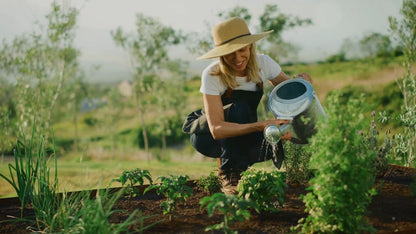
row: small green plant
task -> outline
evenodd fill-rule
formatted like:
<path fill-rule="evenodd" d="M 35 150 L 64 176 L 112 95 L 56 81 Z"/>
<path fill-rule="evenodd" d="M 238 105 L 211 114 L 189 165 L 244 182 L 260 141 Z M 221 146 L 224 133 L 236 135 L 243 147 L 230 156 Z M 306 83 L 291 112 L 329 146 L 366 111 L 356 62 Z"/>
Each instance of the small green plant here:
<path fill-rule="evenodd" d="M 70 195 L 64 193 L 61 204 L 57 209 L 56 213 L 53 217 L 52 222 L 48 224 L 47 232 L 72 233 L 125 233 L 130 231 L 134 228 L 136 232 L 140 233 L 144 230 L 158 223 L 158 222 L 153 223 L 148 226 L 143 227 L 143 220 L 150 217 L 143 217 L 140 210 L 137 209 L 130 213 L 126 220 L 120 223 L 112 223 L 108 222 L 111 215 L 123 211 L 113 209 L 115 204 L 119 198 L 123 195 L 124 191 L 122 189 L 116 193 L 110 193 L 109 189 L 98 190 L 94 198 L 90 199 L 90 192 L 86 192 L 74 193 Z"/>
<path fill-rule="evenodd" d="M 198 187 L 202 188 L 202 189 L 210 194 L 213 194 L 221 191 L 221 186 L 222 186 L 218 176 L 216 176 L 212 171 L 209 176 L 203 176 L 199 179 L 197 183 Z"/>
<path fill-rule="evenodd" d="M 22 142 L 18 140 L 17 142 L 17 146 L 14 152 L 14 165 L 8 164 L 10 179 L 6 175 L 0 174 L 0 176 L 8 182 L 14 189 L 20 201 L 21 205 L 21 213 L 26 206 L 32 202 L 32 198 L 35 186 L 36 177 L 38 169 L 35 163 L 31 154 L 31 147 L 26 147 Z M 23 215 L 23 213 L 20 214 Z"/>
<path fill-rule="evenodd" d="M 299 224 L 293 230 L 300 231 L 304 233 L 357 233 L 369 231 L 374 231 L 372 227 L 368 225 L 364 218 L 367 205 L 371 203 L 371 198 L 376 192 L 373 187 L 376 171 L 374 167 L 374 161 L 377 156 L 377 150 L 370 145 L 366 144 L 360 131 L 365 128 L 366 122 L 363 115 L 357 111 L 364 101 L 362 95 L 359 99 L 351 97 L 344 106 L 339 103 L 339 94 L 336 93 L 328 96 L 326 113 L 328 118 L 327 122 L 318 124 L 319 131 L 311 138 L 311 167 L 316 168 L 315 175 L 310 181 L 309 192 L 302 198 L 305 203 L 306 210 L 309 214 L 308 217 L 299 220 Z"/>
<path fill-rule="evenodd" d="M 153 183 L 150 172 L 147 170 L 142 170 L 138 168 L 132 170 L 128 171 L 124 171 L 121 176 L 118 179 L 114 179 L 110 182 L 119 182 L 121 183 L 123 187 L 127 184 L 126 188 L 125 193 L 129 195 L 129 198 L 134 197 L 138 195 L 140 195 L 140 190 L 137 186 L 138 183 L 142 187 L 146 178 L 150 185 Z"/>
<path fill-rule="evenodd" d="M 375 116 L 375 111 L 372 111 L 371 116 L 371 122 L 368 134 L 364 134 L 363 132 L 359 132 L 359 134 L 362 134 L 364 143 L 370 150 L 377 151 L 377 156 L 374 160 L 374 166 L 377 171 L 379 175 L 383 175 L 388 169 L 389 165 L 388 156 L 393 147 L 394 143 L 392 139 L 389 135 L 390 133 L 390 129 L 386 130 L 383 142 L 380 146 L 378 142 L 379 140 L 379 130 L 376 123 Z M 387 118 L 385 113 L 379 113 L 380 119 L 379 117 L 380 122 Z"/>
<path fill-rule="evenodd" d="M 311 156 L 311 152 L 307 150 L 306 146 L 294 144 L 289 141 L 285 141 L 284 144 L 285 154 L 286 152 L 285 158 L 285 162 L 284 160 L 286 171 L 286 175 L 288 183 L 301 183 L 309 180 L 312 173 L 310 166 L 309 168 L 309 163 Z"/>
<path fill-rule="evenodd" d="M 288 187 L 285 182 L 285 174 L 281 172 L 275 171 L 268 172 L 264 170 L 258 170 L 251 168 L 241 173 L 242 175 L 241 179 L 238 185 L 239 196 L 253 201 L 257 210 L 267 211 L 278 212 L 277 205 L 283 205 L 284 201 L 284 189 Z"/>
<path fill-rule="evenodd" d="M 249 209 L 255 207 L 255 206 L 251 200 L 243 198 L 233 195 L 228 195 L 221 193 L 216 193 L 211 196 L 202 198 L 200 202 L 201 206 L 200 205 L 201 210 L 206 209 L 209 216 L 211 217 L 214 213 L 217 210 L 223 214 L 223 222 L 207 227 L 206 227 L 205 231 L 216 230 L 222 231 L 225 233 L 238 233 L 230 229 L 230 225 L 236 221 L 241 222 L 250 218 L 250 213 Z"/>
<path fill-rule="evenodd" d="M 163 210 L 163 214 L 171 213 L 179 202 L 183 203 L 191 196 L 193 195 L 192 188 L 185 184 L 189 179 L 188 175 L 182 176 L 183 175 L 177 176 L 171 175 L 170 177 L 166 177 L 162 176 L 156 178 L 162 182 L 159 184 L 155 184 L 151 185 L 145 189 L 144 193 L 152 189 L 155 189 L 157 194 L 163 194 L 167 199 L 160 204 Z"/>

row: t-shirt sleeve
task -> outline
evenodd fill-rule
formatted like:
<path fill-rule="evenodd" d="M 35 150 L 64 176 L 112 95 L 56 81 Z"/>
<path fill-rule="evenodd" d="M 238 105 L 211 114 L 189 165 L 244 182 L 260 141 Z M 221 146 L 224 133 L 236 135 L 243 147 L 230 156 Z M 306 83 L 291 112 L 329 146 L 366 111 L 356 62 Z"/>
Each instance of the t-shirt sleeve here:
<path fill-rule="evenodd" d="M 210 66 L 203 70 L 201 77 L 201 83 L 200 92 L 204 94 L 213 95 L 221 95 L 224 91 L 224 86 L 220 81 L 218 76 L 214 76 L 210 75 L 210 74 L 212 70 L 212 66 Z"/>
<path fill-rule="evenodd" d="M 260 69 L 263 82 L 274 78 L 282 72 L 282 70 L 279 64 L 267 55 L 259 55 L 258 57 L 258 61 Z"/>

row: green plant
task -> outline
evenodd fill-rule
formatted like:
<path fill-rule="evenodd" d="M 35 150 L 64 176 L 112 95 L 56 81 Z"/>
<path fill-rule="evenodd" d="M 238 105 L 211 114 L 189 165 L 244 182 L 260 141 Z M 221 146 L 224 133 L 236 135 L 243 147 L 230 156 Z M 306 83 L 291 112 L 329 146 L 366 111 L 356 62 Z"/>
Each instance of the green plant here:
<path fill-rule="evenodd" d="M 90 198 L 91 194 L 86 191 L 78 193 L 68 194 L 64 193 L 60 205 L 57 209 L 56 213 L 45 231 L 51 232 L 70 233 L 125 233 L 133 230 L 140 233 L 147 228 L 158 223 L 158 222 L 153 223 L 143 228 L 143 220 L 150 217 L 143 217 L 140 210 L 137 209 L 128 215 L 127 219 L 119 223 L 110 223 L 109 220 L 110 216 L 115 213 L 122 212 L 121 210 L 114 210 L 114 205 L 124 192 L 122 189 L 116 193 L 110 193 L 109 189 L 98 190 L 94 198 Z"/>
<path fill-rule="evenodd" d="M 365 120 L 363 115 L 357 111 L 363 102 L 363 96 L 356 98 L 351 97 L 344 105 L 340 105 L 338 100 L 339 94 L 335 93 L 327 98 L 327 106 L 326 113 L 328 118 L 327 122 L 318 124 L 319 131 L 311 139 L 311 149 L 313 153 L 311 159 L 311 166 L 316 169 L 314 178 L 310 180 L 309 192 L 302 198 L 305 204 L 308 217 L 300 219 L 298 225 L 292 230 L 299 230 L 305 233 L 334 233 L 338 232 L 347 233 L 355 233 L 374 230 L 366 222 L 364 218 L 367 205 L 371 202 L 371 198 L 376 192 L 373 187 L 376 171 L 374 167 L 374 161 L 377 156 L 377 150 L 366 143 L 360 131 L 365 128 Z"/>
<path fill-rule="evenodd" d="M 8 164 L 10 179 L 1 173 L 0 176 L 6 180 L 15 190 L 21 203 L 21 216 L 23 216 L 23 211 L 26 206 L 30 204 L 34 207 L 37 216 L 43 216 L 44 213 L 53 213 L 53 210 L 56 205 L 54 198 L 56 194 L 58 184 L 57 171 L 57 159 L 54 147 L 53 153 L 55 174 L 54 173 L 53 181 L 50 181 L 50 169 L 48 166 L 49 155 L 44 145 L 43 137 L 38 137 L 42 140 L 36 140 L 40 143 L 36 147 L 32 145 L 35 139 L 34 132 L 34 129 L 30 140 L 30 145 L 28 146 L 17 140 L 17 146 L 14 155 L 14 165 Z M 37 126 L 34 123 L 33 129 Z"/>
<path fill-rule="evenodd" d="M 23 210 L 26 206 L 32 202 L 32 197 L 35 185 L 35 182 L 38 168 L 32 165 L 36 165 L 33 160 L 31 153 L 31 148 L 24 145 L 21 141 L 17 140 L 17 146 L 14 152 L 14 165 L 8 164 L 10 178 L 6 177 L 6 175 L 0 173 L 0 176 L 8 182 L 14 189 L 20 201 L 21 205 L 21 215 L 23 215 Z"/>
<path fill-rule="evenodd" d="M 222 186 L 218 176 L 216 176 L 212 171 L 209 176 L 201 176 L 197 183 L 198 187 L 202 188 L 202 189 L 211 194 L 213 194 L 221 191 L 221 186 Z"/>
<path fill-rule="evenodd" d="M 176 204 L 179 202 L 185 202 L 189 197 L 193 195 L 192 188 L 185 184 L 189 180 L 189 176 L 185 175 L 185 176 L 180 175 L 180 176 L 171 175 L 170 177 L 161 176 L 157 178 L 162 182 L 159 184 L 155 184 L 151 185 L 145 189 L 144 193 L 152 189 L 156 189 L 156 194 L 163 194 L 167 199 L 160 204 L 163 209 L 163 214 L 167 214 L 172 212 L 175 208 Z"/>
<path fill-rule="evenodd" d="M 216 193 L 211 196 L 202 198 L 200 202 L 201 206 L 199 207 L 202 209 L 206 209 L 209 216 L 211 217 L 216 210 L 217 210 L 223 214 L 223 220 L 220 224 L 216 224 L 205 228 L 206 231 L 213 230 L 219 230 L 225 233 L 238 233 L 231 230 L 229 226 L 236 221 L 241 222 L 245 220 L 249 220 L 250 216 L 249 208 L 255 208 L 255 206 L 251 200 L 243 198 L 238 197 L 234 195 L 228 195 L 221 193 Z"/>
<path fill-rule="evenodd" d="M 253 201 L 255 206 L 258 210 L 277 212 L 278 210 L 276 207 L 279 205 L 283 205 L 284 201 L 284 189 L 288 187 L 285 182 L 285 176 L 282 172 L 274 171 L 269 172 L 262 170 L 258 170 L 251 168 L 241 173 L 243 174 L 238 184 L 239 196 Z"/>
<path fill-rule="evenodd" d="M 147 170 L 142 170 L 138 168 L 135 169 L 127 171 L 123 171 L 122 175 L 117 179 L 114 179 L 110 182 L 119 182 L 122 184 L 123 188 L 127 182 L 125 193 L 129 195 L 130 198 L 135 196 L 140 195 L 140 190 L 136 185 L 138 184 L 143 187 L 144 181 L 146 178 L 150 185 L 153 183 L 150 172 Z"/>
<path fill-rule="evenodd" d="M 46 224 L 51 222 L 61 201 L 57 198 L 58 186 L 58 174 L 56 150 L 54 146 L 52 156 L 54 160 L 54 175 L 52 178 L 50 174 L 50 169 L 47 164 L 48 164 L 49 156 L 46 150 L 43 146 L 43 141 L 41 141 L 40 149 L 38 150 L 37 157 L 38 170 L 37 179 L 37 189 L 34 191 L 32 199 L 32 204 L 35 211 L 36 221 L 38 228 L 44 227 Z M 54 141 L 52 145 L 55 145 Z M 54 139 L 52 136 L 52 140 Z"/>
<path fill-rule="evenodd" d="M 284 141 L 285 157 L 285 162 L 284 160 L 286 171 L 286 175 L 288 183 L 301 183 L 309 180 L 311 175 L 312 171 L 309 166 L 310 156 L 311 158 L 311 153 L 305 146 L 301 145 L 294 144 L 289 141 Z"/>
<path fill-rule="evenodd" d="M 383 175 L 387 170 L 389 166 L 388 157 L 390 151 L 393 147 L 394 143 L 392 139 L 389 135 L 390 133 L 390 129 L 386 130 L 383 142 L 380 146 L 379 143 L 379 130 L 375 121 L 375 111 L 372 111 L 371 116 L 371 122 L 370 127 L 367 134 L 360 132 L 359 133 L 363 135 L 364 144 L 366 144 L 370 149 L 378 152 L 377 156 L 374 160 L 374 166 L 377 171 L 379 175 Z M 386 113 L 379 113 L 380 118 L 379 119 L 381 122 L 385 117 Z"/>
<path fill-rule="evenodd" d="M 402 16 L 400 22 L 397 18 L 389 17 L 389 19 L 391 32 L 403 50 L 404 59 L 403 61 L 403 65 L 405 72 L 404 76 L 396 81 L 403 95 L 404 101 L 401 114 L 399 116 L 401 124 L 404 128 L 403 133 L 397 134 L 395 149 L 395 152 L 403 158 L 404 164 L 406 166 L 411 166 L 416 164 L 416 77 L 412 69 L 412 67 L 416 61 L 416 31 L 414 26 L 416 22 L 415 13 L 416 15 L 416 1 L 412 0 L 404 0 L 402 3 L 402 8 L 400 12 Z"/>

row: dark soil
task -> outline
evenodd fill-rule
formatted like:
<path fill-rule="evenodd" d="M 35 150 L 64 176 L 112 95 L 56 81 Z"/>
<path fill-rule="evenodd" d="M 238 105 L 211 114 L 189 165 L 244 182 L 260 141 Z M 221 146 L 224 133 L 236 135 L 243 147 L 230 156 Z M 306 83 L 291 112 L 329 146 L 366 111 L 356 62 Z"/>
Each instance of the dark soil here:
<path fill-rule="evenodd" d="M 390 169 L 381 177 L 377 179 L 376 185 L 378 193 L 372 200 L 366 217 L 371 225 L 376 228 L 378 233 L 389 233 L 393 232 L 406 233 L 416 233 L 416 196 L 412 195 L 409 186 L 412 182 L 415 169 L 406 167 L 391 165 Z M 144 233 L 203 233 L 205 227 L 222 222 L 222 214 L 218 213 L 210 217 L 200 207 L 199 200 L 209 194 L 196 187 L 194 182 L 188 182 L 193 189 L 194 196 L 189 199 L 185 204 L 178 205 L 175 212 L 171 216 L 162 214 L 162 209 L 159 205 L 165 198 L 150 192 L 143 196 L 130 199 L 122 198 L 117 203 L 115 209 L 124 210 L 111 216 L 110 221 L 115 223 L 125 220 L 134 209 L 141 209 L 143 216 L 150 216 L 143 221 L 146 226 L 158 221 L 161 222 L 144 231 Z M 251 213 L 250 220 L 234 224 L 231 228 L 241 233 L 289 233 L 291 227 L 296 225 L 299 219 L 308 215 L 304 211 L 305 207 L 299 196 L 306 193 L 306 185 L 300 184 L 290 184 L 285 194 L 285 202 L 279 213 Z M 14 217 L 20 217 L 19 201 L 15 198 L 0 199 L 0 233 L 26 233 L 30 232 L 27 227 L 34 224 L 20 221 L 13 223 Z M 23 212 L 25 217 L 34 216 L 33 210 L 27 209 Z M 2 222 L 6 220 L 11 222 Z"/>

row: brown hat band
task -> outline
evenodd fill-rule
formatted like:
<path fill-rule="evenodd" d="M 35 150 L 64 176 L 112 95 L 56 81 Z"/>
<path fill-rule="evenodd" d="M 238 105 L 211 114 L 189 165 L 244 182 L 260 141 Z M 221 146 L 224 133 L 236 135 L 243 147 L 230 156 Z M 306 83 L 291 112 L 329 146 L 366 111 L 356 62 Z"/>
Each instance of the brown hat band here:
<path fill-rule="evenodd" d="M 216 44 L 215 46 L 217 47 L 232 41 L 234 40 L 242 37 L 251 35 L 251 33 L 246 33 L 248 34 L 243 34 L 230 39 L 226 41 L 219 43 L 221 44 Z"/>

